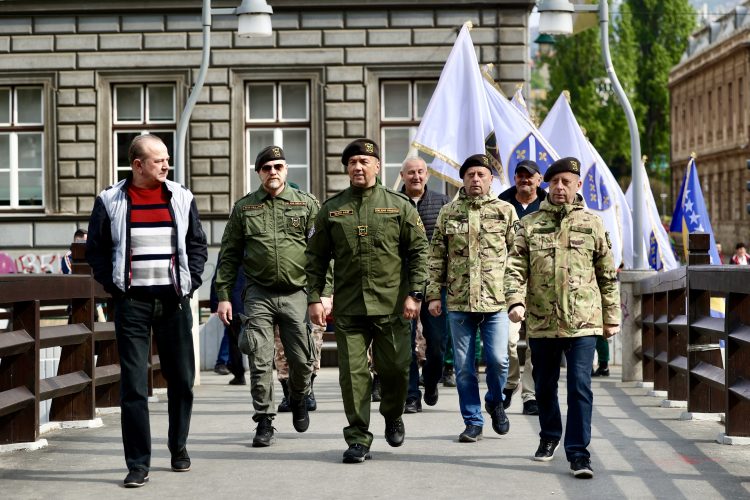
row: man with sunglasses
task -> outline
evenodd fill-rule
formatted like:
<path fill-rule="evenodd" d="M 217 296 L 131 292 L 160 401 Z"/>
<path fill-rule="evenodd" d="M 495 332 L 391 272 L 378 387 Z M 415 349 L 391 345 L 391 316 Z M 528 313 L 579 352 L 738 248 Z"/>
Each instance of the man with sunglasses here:
<path fill-rule="evenodd" d="M 282 148 L 268 145 L 256 156 L 255 167 L 262 184 L 257 190 L 246 195 L 235 204 L 222 237 L 221 254 L 216 281 L 216 290 L 219 302 L 216 314 L 226 325 L 230 324 L 233 314 L 230 298 L 232 288 L 241 263 L 247 282 L 244 297 L 245 313 L 239 341 L 240 349 L 249 357 L 251 393 L 255 412 L 252 419 L 258 424 L 252 444 L 255 448 L 269 446 L 273 443 L 275 409 L 273 391 L 274 324 L 278 324 L 281 338 L 289 365 L 289 387 L 293 426 L 297 432 L 305 432 L 310 424 L 305 399 L 309 393 L 314 354 L 312 350 L 313 342 L 305 319 L 307 304 L 305 268 L 305 251 L 309 231 L 313 226 L 320 205 L 315 197 L 292 186 L 287 181 L 288 168 Z"/>

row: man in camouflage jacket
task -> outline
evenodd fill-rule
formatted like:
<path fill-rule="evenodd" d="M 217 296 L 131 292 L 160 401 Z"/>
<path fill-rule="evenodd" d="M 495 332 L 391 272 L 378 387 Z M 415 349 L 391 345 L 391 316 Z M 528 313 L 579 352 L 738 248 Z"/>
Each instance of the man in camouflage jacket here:
<path fill-rule="evenodd" d="M 576 193 L 581 188 L 579 159 L 563 158 L 552 164 L 543 178 L 550 185 L 548 198 L 543 201 L 538 212 L 526 216 L 519 222 L 505 277 L 505 288 L 510 320 L 516 322 L 525 318 L 529 345 L 531 349 L 540 425 L 540 444 L 534 458 L 538 461 L 551 461 L 562 435 L 562 426 L 557 391 L 561 355 L 566 355 L 568 371 L 567 379 L 568 409 L 564 447 L 572 474 L 580 479 L 593 477 L 588 446 L 590 441 L 593 394 L 591 388 L 591 370 L 597 335 L 608 337 L 619 331 L 620 317 L 619 292 L 609 238 L 599 217 L 585 209 L 582 198 Z"/>
<path fill-rule="evenodd" d="M 507 255 L 514 239 L 514 226 L 518 219 L 514 208 L 509 203 L 499 200 L 490 190 L 493 172 L 487 155 L 473 155 L 465 161 L 459 172 L 464 183 L 457 200 L 445 205 L 439 214 L 431 242 L 427 294 L 430 313 L 437 317 L 442 311 L 440 287 L 447 284 L 447 307 L 453 342 L 455 371 L 460 410 L 466 427 L 459 437 L 459 442 L 474 442 L 481 438 L 484 420 L 482 415 L 477 372 L 474 365 L 475 353 L 475 334 L 479 331 L 483 342 L 486 361 L 486 379 L 488 390 L 484 398 L 486 408 L 492 419 L 493 429 L 499 434 L 506 434 L 509 429 L 509 422 L 503 407 L 503 391 L 508 371 L 508 318 L 503 287 L 503 281 Z"/>

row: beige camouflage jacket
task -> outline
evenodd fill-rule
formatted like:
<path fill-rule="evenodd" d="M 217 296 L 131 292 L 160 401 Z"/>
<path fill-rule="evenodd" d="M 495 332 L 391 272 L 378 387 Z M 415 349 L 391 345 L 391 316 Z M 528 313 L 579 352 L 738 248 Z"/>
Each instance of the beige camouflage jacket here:
<path fill-rule="evenodd" d="M 518 220 L 514 207 L 508 203 L 500 200 L 492 193 L 481 197 L 468 197 L 462 187 L 458 199 L 444 206 L 439 213 L 430 247 L 429 270 L 429 281 L 426 291 L 426 300 L 440 300 L 440 286 L 447 284 L 447 309 L 451 311 L 472 312 L 497 312 L 506 309 L 503 279 L 507 256 L 514 239 L 514 226 Z"/>
<path fill-rule="evenodd" d="M 608 236 L 600 218 L 584 208 L 582 199 L 577 195 L 576 202 L 568 205 L 553 205 L 547 199 L 542 202 L 539 211 L 524 217 L 519 223 L 505 276 L 506 297 L 509 307 L 519 304 L 526 306 L 526 329 L 528 337 L 572 337 L 602 334 L 602 324 L 620 324 L 620 304 L 619 289 Z"/>

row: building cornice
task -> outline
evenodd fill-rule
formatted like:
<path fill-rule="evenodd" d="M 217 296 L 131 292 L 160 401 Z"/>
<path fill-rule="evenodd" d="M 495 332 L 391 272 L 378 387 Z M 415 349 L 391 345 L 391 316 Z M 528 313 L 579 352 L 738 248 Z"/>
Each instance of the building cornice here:
<path fill-rule="evenodd" d="M 675 66 L 670 72 L 668 85 L 670 89 L 678 85 L 695 74 L 704 73 L 708 67 L 715 65 L 732 56 L 739 52 L 748 50 L 750 47 L 750 26 L 740 29 L 732 36 L 726 39 L 706 47 L 689 58 Z"/>

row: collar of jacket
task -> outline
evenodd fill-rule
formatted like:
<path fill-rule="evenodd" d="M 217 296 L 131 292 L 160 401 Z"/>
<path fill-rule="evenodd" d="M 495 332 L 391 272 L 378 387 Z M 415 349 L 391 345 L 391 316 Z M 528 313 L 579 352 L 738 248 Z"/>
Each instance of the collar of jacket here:
<path fill-rule="evenodd" d="M 290 186 L 289 182 L 285 182 L 284 190 L 274 197 L 271 197 L 269 193 L 265 190 L 263 186 L 261 185 L 258 190 L 259 192 L 263 193 L 262 200 L 276 198 L 284 200 L 288 200 L 292 198 L 290 194 L 293 188 Z"/>
<path fill-rule="evenodd" d="M 380 187 L 379 182 L 374 185 L 369 187 L 364 188 L 351 185 L 350 186 L 351 191 L 354 196 L 359 197 L 369 197 L 374 191 Z"/>
<path fill-rule="evenodd" d="M 493 192 L 491 189 L 487 194 L 481 196 L 473 197 L 466 194 L 464 186 L 459 189 L 459 198 L 462 202 L 467 203 L 472 207 L 477 208 L 487 203 L 487 202 L 496 200 L 497 196 Z"/>
<path fill-rule="evenodd" d="M 561 213 L 563 217 L 574 210 L 584 209 L 585 207 L 582 196 L 577 193 L 574 201 L 570 204 L 557 205 L 552 203 L 548 197 L 543 200 L 540 205 L 540 210 L 558 214 L 556 213 Z"/>
<path fill-rule="evenodd" d="M 501 193 L 498 198 L 504 201 L 516 200 L 517 188 L 516 186 L 512 186 L 506 190 Z M 545 200 L 547 196 L 547 192 L 538 186 L 536 189 L 537 199 Z"/>
<path fill-rule="evenodd" d="M 127 195 L 128 189 L 132 182 L 132 173 L 122 181 L 122 185 L 120 186 L 120 190 Z M 169 185 L 170 181 L 166 181 L 161 183 L 162 190 L 166 192 L 168 197 L 171 198 L 172 194 L 171 186 Z"/>

